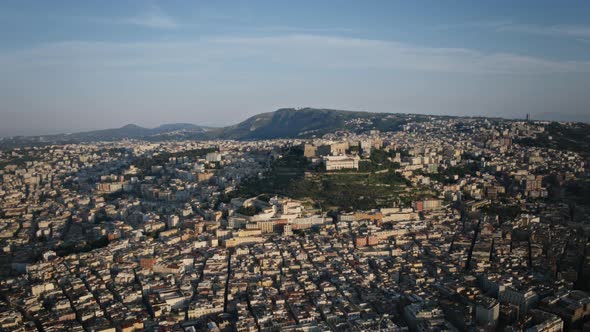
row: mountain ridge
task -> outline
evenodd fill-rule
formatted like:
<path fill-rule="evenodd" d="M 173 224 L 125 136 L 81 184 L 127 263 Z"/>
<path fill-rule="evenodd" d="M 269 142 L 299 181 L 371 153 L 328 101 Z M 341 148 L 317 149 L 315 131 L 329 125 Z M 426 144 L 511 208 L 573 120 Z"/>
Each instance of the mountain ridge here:
<path fill-rule="evenodd" d="M 175 134 L 196 134 L 203 133 L 211 129 L 211 127 L 202 126 L 186 123 L 163 124 L 153 128 L 147 128 L 131 123 L 118 128 L 103 129 L 88 131 L 47 135 L 23 136 L 16 136 L 0 138 L 0 148 L 9 148 L 21 146 L 27 146 L 39 144 L 56 144 L 79 143 L 98 141 L 110 141 L 124 139 L 144 139 L 160 137 L 166 135 L 171 136 Z"/>
<path fill-rule="evenodd" d="M 222 127 L 211 127 L 201 126 L 189 123 L 175 123 L 165 124 L 152 128 L 147 128 L 131 123 L 118 128 L 112 128 L 70 133 L 53 134 L 49 135 L 15 136 L 0 139 L 4 141 L 15 140 L 46 142 L 79 142 L 124 139 L 137 139 L 166 134 L 173 132 L 181 131 L 188 134 L 189 138 L 204 139 L 257 139 L 301 136 L 301 133 L 309 131 L 320 131 L 324 132 L 341 128 L 344 120 L 371 115 L 385 116 L 391 113 L 372 113 L 366 112 L 307 107 L 298 109 L 292 108 L 281 108 L 275 111 L 257 114 L 233 125 Z"/>
<path fill-rule="evenodd" d="M 217 139 L 251 140 L 262 139 L 319 137 L 323 135 L 341 130 L 345 130 L 358 133 L 370 130 L 395 131 L 402 129 L 405 123 L 419 121 L 427 121 L 437 118 L 447 118 L 456 116 L 411 114 L 397 113 L 381 113 L 306 107 L 304 108 L 280 108 L 275 111 L 257 114 L 233 125 L 222 127 L 213 127 L 201 126 L 189 123 L 170 123 L 151 128 L 142 127 L 131 123 L 118 128 L 105 129 L 65 134 L 26 136 L 17 136 L 6 138 L 0 138 L 0 147 L 5 148 L 43 144 L 54 144 L 77 143 L 100 141 L 111 141 L 123 139 L 161 140 L 168 139 L 194 139 L 198 140 Z"/>
<path fill-rule="evenodd" d="M 409 115 L 398 115 L 391 113 L 375 113 L 360 111 L 354 111 L 307 107 L 298 109 L 292 108 L 282 108 L 272 112 L 263 113 L 255 115 L 235 125 L 221 128 L 216 133 L 218 138 L 244 140 L 255 139 L 292 138 L 301 137 L 316 136 L 342 129 L 351 129 L 346 127 L 346 122 L 355 119 L 365 119 L 374 118 L 381 119 L 393 116 L 407 117 Z"/>

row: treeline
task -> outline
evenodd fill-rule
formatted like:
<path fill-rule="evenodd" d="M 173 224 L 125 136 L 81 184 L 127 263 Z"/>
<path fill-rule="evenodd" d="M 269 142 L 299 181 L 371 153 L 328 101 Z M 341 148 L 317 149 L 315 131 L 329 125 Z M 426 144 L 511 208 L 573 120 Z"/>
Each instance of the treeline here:
<path fill-rule="evenodd" d="M 283 156 L 271 161 L 270 169 L 264 174 L 263 178 L 253 177 L 244 180 L 238 188 L 238 195 L 247 196 L 257 196 L 261 194 L 271 194 L 288 195 L 291 193 L 290 188 L 293 182 L 301 181 L 303 179 L 305 172 L 311 168 L 310 162 L 305 158 L 301 147 L 293 147 L 284 151 Z"/>
<path fill-rule="evenodd" d="M 108 237 L 104 236 L 99 239 L 91 241 L 86 242 L 84 245 L 80 245 L 78 242 L 74 243 L 63 244 L 55 249 L 56 254 L 61 257 L 63 257 L 71 254 L 84 252 L 88 252 L 95 249 L 107 247 L 109 243 Z"/>
<path fill-rule="evenodd" d="M 401 153 L 398 151 L 387 151 L 383 149 L 372 149 L 371 154 L 368 160 L 363 160 L 359 162 L 359 172 L 374 172 L 388 169 L 393 170 L 400 168 L 400 164 L 396 162 L 391 161 L 390 159 L 395 157 L 396 153 Z"/>
<path fill-rule="evenodd" d="M 243 215 L 249 216 L 253 216 L 260 212 L 261 210 L 257 207 L 253 205 L 249 206 L 241 206 L 236 212 Z"/>

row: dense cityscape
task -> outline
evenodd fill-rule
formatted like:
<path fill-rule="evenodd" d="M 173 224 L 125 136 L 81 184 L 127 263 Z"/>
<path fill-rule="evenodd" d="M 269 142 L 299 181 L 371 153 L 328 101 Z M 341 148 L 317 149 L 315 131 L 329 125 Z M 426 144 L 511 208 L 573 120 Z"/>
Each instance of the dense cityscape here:
<path fill-rule="evenodd" d="M 590 332 L 590 0 L 451 0 L 296 0 L 200 1 L 188 0 L 0 0 L 0 323 L 2 332 Z"/>
<path fill-rule="evenodd" d="M 413 121 L 411 117 L 397 130 L 363 130 L 372 124 L 365 118 L 350 119 L 343 130 L 298 138 L 243 140 L 155 140 L 123 139 L 65 144 L 32 144 L 4 149 L 0 156 L 0 331 L 309 331 L 590 331 L 590 196 L 587 146 L 573 145 L 568 149 L 537 143 L 555 123 L 541 121 L 438 117 Z M 559 127 L 567 129 L 573 124 L 561 123 Z"/>

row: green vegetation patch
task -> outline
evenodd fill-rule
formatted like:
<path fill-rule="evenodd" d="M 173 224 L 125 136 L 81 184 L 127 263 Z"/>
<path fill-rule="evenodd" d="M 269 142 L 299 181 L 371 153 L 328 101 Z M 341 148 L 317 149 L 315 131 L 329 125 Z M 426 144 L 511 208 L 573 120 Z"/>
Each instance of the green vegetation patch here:
<path fill-rule="evenodd" d="M 534 138 L 526 138 L 515 141 L 521 145 L 562 150 L 566 150 L 580 153 L 586 156 L 590 156 L 590 124 L 583 123 L 565 124 L 553 122 L 545 127 L 545 132 L 539 134 Z"/>
<path fill-rule="evenodd" d="M 314 166 L 303 156 L 303 151 L 299 148 L 293 148 L 285 152 L 284 156 L 272 162 L 270 171 L 262 178 L 253 178 L 243 181 L 237 193 L 243 196 L 257 196 L 261 194 L 282 195 L 302 200 L 311 199 L 324 209 L 341 209 L 350 210 L 359 209 L 366 210 L 386 206 L 390 206 L 401 201 L 407 203 L 406 191 L 407 181 L 392 169 L 383 169 L 380 173 L 355 171 L 327 172 L 316 171 Z"/>

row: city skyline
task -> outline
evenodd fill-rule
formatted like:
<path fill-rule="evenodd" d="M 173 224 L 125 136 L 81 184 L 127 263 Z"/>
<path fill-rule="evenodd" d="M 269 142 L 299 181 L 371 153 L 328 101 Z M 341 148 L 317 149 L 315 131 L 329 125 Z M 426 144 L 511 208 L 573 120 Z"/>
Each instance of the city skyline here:
<path fill-rule="evenodd" d="M 0 23 L 9 28 L 0 32 L 0 98 L 3 102 L 0 111 L 0 136 L 52 134 L 118 127 L 130 123 L 147 127 L 180 122 L 219 127 L 237 123 L 251 116 L 285 107 L 314 107 L 376 112 L 520 118 L 529 112 L 534 119 L 590 122 L 589 97 L 584 88 L 590 85 L 590 4 L 575 0 L 566 5 L 545 1 L 477 3 L 463 2 L 452 3 L 361 2 L 283 3 L 258 1 L 245 3 L 135 2 L 118 2 L 108 6 L 87 2 L 59 1 L 48 3 L 9 0 L 1 4 Z"/>
<path fill-rule="evenodd" d="M 374 332 L 498 331 L 541 332 L 586 331 L 590 325 L 590 201 L 588 124 L 471 118 L 382 115 L 309 109 L 278 111 L 272 122 L 255 120 L 211 140 L 176 134 L 134 138 L 88 135 L 82 142 L 34 140 L 0 151 L 0 330 L 15 332 L 42 331 L 97 331 L 106 332 L 173 331 L 197 332 L 351 331 Z M 325 128 L 316 123 L 326 119 L 334 125 Z"/>
<path fill-rule="evenodd" d="M 288 1 L 264 0 L 238 1 L 139 0 L 74 1 L 5 0 L 0 2 L 0 210 L 0 331 L 19 332 L 278 332 L 547 332 L 590 331 L 590 28 L 590 1 L 505 0 L 489 1 L 314 0 Z"/>

